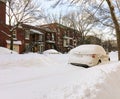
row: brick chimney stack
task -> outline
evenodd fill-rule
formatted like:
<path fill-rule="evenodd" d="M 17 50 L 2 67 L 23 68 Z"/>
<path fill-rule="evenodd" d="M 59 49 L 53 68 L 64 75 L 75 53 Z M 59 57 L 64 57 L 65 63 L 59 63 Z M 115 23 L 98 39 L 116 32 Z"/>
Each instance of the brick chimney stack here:
<path fill-rule="evenodd" d="M 5 24 L 6 22 L 6 0 L 0 0 L 0 22 L 1 24 Z"/>

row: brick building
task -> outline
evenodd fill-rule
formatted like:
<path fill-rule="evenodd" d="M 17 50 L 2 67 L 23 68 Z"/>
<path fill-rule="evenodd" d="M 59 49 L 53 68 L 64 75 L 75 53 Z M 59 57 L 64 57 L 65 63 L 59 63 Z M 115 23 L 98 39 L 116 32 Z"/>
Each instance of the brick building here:
<path fill-rule="evenodd" d="M 14 50 L 20 53 L 29 52 L 43 52 L 44 50 L 44 35 L 40 30 L 39 28 L 33 26 L 22 24 L 21 26 L 17 26 L 19 27 L 15 29 L 13 33 L 13 50 Z M 11 37 L 10 28 L 12 28 L 12 25 L 11 27 L 8 25 L 6 25 L 6 0 L 0 0 L 0 46 L 8 48 L 10 48 L 10 39 Z"/>
<path fill-rule="evenodd" d="M 45 49 L 44 44 L 45 46 L 44 42 L 45 40 L 44 36 L 45 38 L 43 31 L 41 29 L 34 26 L 26 25 L 27 24 L 22 24 L 22 28 L 21 29 L 23 30 L 24 36 L 22 36 L 24 40 L 24 44 L 23 42 L 24 46 L 23 49 L 25 50 L 22 52 L 38 52 L 42 53 Z"/>
<path fill-rule="evenodd" d="M 25 25 L 25 23 L 21 29 L 20 27 L 15 30 L 13 34 L 13 50 L 19 52 L 19 53 L 30 52 L 40 52 L 40 53 L 44 51 L 44 35 L 40 30 L 40 29 L 33 26 Z M 10 27 L 6 25 L 2 26 L 4 25 L 0 25 L 0 46 L 8 48 L 10 48 L 10 34 L 9 29 Z"/>
<path fill-rule="evenodd" d="M 65 26 L 61 24 L 55 23 L 50 23 L 52 24 L 41 25 L 40 28 L 46 31 L 45 34 L 45 49 L 49 49 L 53 48 L 59 51 L 65 53 L 63 52 L 67 52 L 71 49 L 77 46 L 78 46 L 80 38 L 81 38 L 81 33 L 80 35 L 79 31 L 76 30 Z"/>
<path fill-rule="evenodd" d="M 19 27 L 15 29 L 13 33 L 13 50 L 14 50 L 20 53 L 29 52 L 38 52 L 42 53 L 45 50 L 51 49 L 55 49 L 61 52 L 67 52 L 71 49 L 75 47 L 79 44 L 79 42 L 81 35 L 77 30 L 67 27 L 57 23 L 52 23 L 50 24 L 42 25 L 38 27 L 25 24 L 22 24 L 18 26 Z M 10 39 L 11 37 L 10 28 L 12 28 L 12 26 L 6 25 L 6 0 L 0 0 L 0 46 L 8 48 L 10 48 Z"/>

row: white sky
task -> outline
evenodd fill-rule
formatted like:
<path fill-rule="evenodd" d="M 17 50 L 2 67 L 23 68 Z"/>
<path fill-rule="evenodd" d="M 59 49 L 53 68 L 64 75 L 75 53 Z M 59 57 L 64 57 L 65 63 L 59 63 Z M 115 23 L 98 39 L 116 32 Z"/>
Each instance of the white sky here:
<path fill-rule="evenodd" d="M 76 8 L 72 6 L 71 7 L 67 4 L 58 5 L 58 6 L 52 8 L 53 5 L 55 4 L 56 0 L 46 1 L 48 0 L 41 0 L 39 1 L 43 9 L 46 9 L 47 12 L 53 14 L 57 14 L 55 15 L 62 13 L 63 13 L 63 14 L 72 10 L 72 11 L 76 10 Z M 64 1 L 65 1 L 66 0 L 64 0 Z"/>

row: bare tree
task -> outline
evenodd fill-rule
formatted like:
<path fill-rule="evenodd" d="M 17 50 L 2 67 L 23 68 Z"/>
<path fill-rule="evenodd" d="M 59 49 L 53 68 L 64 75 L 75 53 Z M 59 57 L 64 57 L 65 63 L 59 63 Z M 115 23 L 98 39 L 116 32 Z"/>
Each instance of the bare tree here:
<path fill-rule="evenodd" d="M 102 20 L 101 22 L 106 26 L 110 26 L 114 29 L 115 29 L 117 39 L 118 51 L 118 56 L 120 61 L 120 29 L 119 22 L 120 18 L 119 20 L 120 14 L 120 1 L 118 0 L 114 1 L 110 0 L 99 0 L 101 1 L 95 0 L 66 0 L 72 3 L 70 4 L 79 4 L 80 2 L 80 5 L 82 1 L 82 4 L 86 4 L 88 8 L 88 5 L 96 3 L 100 4 L 99 5 L 99 6 L 95 12 L 96 14 L 97 10 L 101 7 L 101 4 L 102 6 L 104 2 L 105 3 L 108 5 L 107 9 L 108 7 L 111 17 L 112 18 L 109 17 L 110 20 L 112 20 L 110 24 L 105 24 L 109 21 L 107 19 L 109 18 L 104 19 L 104 23 Z M 61 3 L 58 1 L 64 1 L 62 0 L 57 0 L 57 5 Z M 90 9 L 91 11 L 95 9 Z"/>
<path fill-rule="evenodd" d="M 30 23 L 36 20 L 36 19 L 38 15 L 39 12 L 40 14 L 39 6 L 32 0 L 7 0 L 7 9 L 6 13 L 8 18 L 8 24 L 10 28 L 8 28 L 10 33 L 10 49 L 13 50 L 13 32 L 17 29 L 20 24 L 21 26 L 21 23 Z"/>
<path fill-rule="evenodd" d="M 78 13 L 80 12 L 76 12 L 70 13 L 64 16 L 65 25 L 66 24 L 70 26 L 68 27 L 71 27 L 79 31 L 80 34 L 82 35 L 79 43 L 82 44 L 86 43 L 85 42 L 85 38 L 90 32 L 93 27 L 94 29 L 94 25 L 95 27 L 97 23 L 97 19 L 92 15 L 91 14 L 90 12 L 85 10 L 84 8 L 82 11 L 83 12 Z"/>
<path fill-rule="evenodd" d="M 116 2 L 110 0 L 106 0 L 106 2 L 108 5 L 108 7 L 110 11 L 112 21 L 114 25 L 115 30 L 117 39 L 118 51 L 118 58 L 120 61 L 120 28 L 118 16 L 120 15 L 120 11 L 119 13 L 120 9 L 119 7 L 120 1 L 116 1 L 117 6 L 118 10 L 118 11 L 115 10 L 116 6 L 114 3 Z M 100 1 L 103 2 L 104 2 L 104 0 Z M 89 1 L 93 2 L 90 0 L 89 0 Z M 72 0 L 74 1 L 76 0 Z M 78 1 L 79 0 L 77 0 L 77 1 Z"/>
<path fill-rule="evenodd" d="M 115 8 L 111 1 L 112 0 L 106 0 L 107 3 L 109 7 L 111 15 L 115 28 L 117 38 L 118 52 L 118 57 L 120 61 L 120 26 L 115 13 Z"/>

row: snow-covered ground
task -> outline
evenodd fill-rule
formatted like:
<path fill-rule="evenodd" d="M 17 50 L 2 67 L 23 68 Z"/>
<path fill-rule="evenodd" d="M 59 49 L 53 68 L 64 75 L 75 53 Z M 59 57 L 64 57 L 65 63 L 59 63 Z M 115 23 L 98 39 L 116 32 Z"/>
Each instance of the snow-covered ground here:
<path fill-rule="evenodd" d="M 68 54 L 39 54 L 35 53 L 21 54 L 7 54 L 9 53 L 0 54 L 0 99 L 120 99 L 120 62 L 117 61 L 117 52 L 111 52 L 110 54 L 111 62 L 104 64 L 100 64 L 96 66 L 89 68 L 87 68 L 79 67 L 68 64 Z"/>

